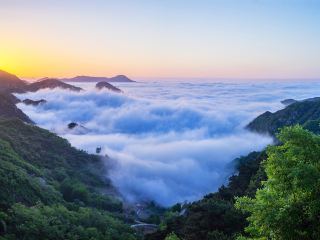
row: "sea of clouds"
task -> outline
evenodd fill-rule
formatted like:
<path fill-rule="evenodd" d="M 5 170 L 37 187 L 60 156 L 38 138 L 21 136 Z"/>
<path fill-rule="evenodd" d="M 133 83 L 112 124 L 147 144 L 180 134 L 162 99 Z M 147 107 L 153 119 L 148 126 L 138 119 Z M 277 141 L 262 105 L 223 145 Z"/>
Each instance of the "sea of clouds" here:
<path fill-rule="evenodd" d="M 232 160 L 255 150 L 260 150 L 272 142 L 271 137 L 254 134 L 244 130 L 244 126 L 255 117 L 267 110 L 274 111 L 284 107 L 279 101 L 288 98 L 302 99 L 319 95 L 320 84 L 316 83 L 291 82 L 273 83 L 233 83 L 195 82 L 188 83 L 180 82 L 141 82 L 139 83 L 123 83 L 116 85 L 123 90 L 123 94 L 113 93 L 107 90 L 99 91 L 95 90 L 92 84 L 74 84 L 87 90 L 79 93 L 66 90 L 42 90 L 37 92 L 16 95 L 21 99 L 29 98 L 35 100 L 44 99 L 48 102 L 40 106 L 28 106 L 21 103 L 17 105 L 38 125 L 50 130 L 67 139 L 76 147 L 95 153 L 97 147 L 102 147 L 102 153 L 110 157 L 106 163 L 109 167 L 109 176 L 122 195 L 129 201 L 153 200 L 162 205 L 168 206 L 178 202 L 197 200 L 206 194 L 214 191 L 227 181 L 229 175 L 233 173 Z M 84 128 L 71 130 L 66 127 L 71 121 L 81 124 Z"/>

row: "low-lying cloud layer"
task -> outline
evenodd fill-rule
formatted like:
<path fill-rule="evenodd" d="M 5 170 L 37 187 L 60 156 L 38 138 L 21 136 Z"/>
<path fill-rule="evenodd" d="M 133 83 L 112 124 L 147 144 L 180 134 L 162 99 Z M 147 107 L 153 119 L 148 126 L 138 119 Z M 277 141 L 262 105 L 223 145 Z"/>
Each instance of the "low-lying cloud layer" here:
<path fill-rule="evenodd" d="M 254 150 L 260 150 L 272 141 L 269 137 L 257 135 L 243 130 L 243 126 L 256 115 L 266 110 L 274 110 L 281 107 L 280 100 L 289 97 L 303 98 L 312 96 L 314 89 L 307 85 L 303 85 L 305 90 L 302 95 L 298 90 L 300 85 L 287 86 L 286 84 L 268 85 L 208 83 L 197 84 L 183 83 L 130 83 L 119 86 L 127 93 L 123 94 L 116 94 L 106 91 L 97 91 L 93 89 L 78 93 L 61 90 L 42 90 L 35 93 L 29 93 L 17 96 L 22 99 L 28 98 L 36 100 L 41 99 L 46 99 L 47 103 L 37 107 L 22 104 L 18 105 L 27 115 L 39 125 L 52 131 L 66 138 L 74 145 L 93 153 L 98 146 L 102 146 L 102 153 L 109 155 L 110 177 L 121 193 L 129 200 L 153 200 L 165 206 L 178 202 L 195 200 L 210 192 L 214 191 L 227 180 L 229 174 L 233 171 L 230 165 L 233 159 Z M 77 122 L 85 127 L 85 131 L 68 130 L 67 124 L 71 122 Z"/>

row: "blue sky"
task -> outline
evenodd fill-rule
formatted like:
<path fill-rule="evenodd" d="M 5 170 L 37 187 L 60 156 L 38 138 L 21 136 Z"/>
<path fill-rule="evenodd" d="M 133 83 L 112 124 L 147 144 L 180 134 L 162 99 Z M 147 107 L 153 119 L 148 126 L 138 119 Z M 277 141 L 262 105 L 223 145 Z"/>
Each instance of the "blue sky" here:
<path fill-rule="evenodd" d="M 316 78 L 320 76 L 320 1 L 304 0 L 192 0 L 120 0 L 116 1 L 100 0 L 27 0 L 0 0 L 0 27 L 2 35 L 0 39 L 0 67 L 26 77 L 59 76 L 71 76 L 80 74 L 95 75 L 112 75 L 120 73 L 139 78 L 175 77 L 232 78 Z"/>

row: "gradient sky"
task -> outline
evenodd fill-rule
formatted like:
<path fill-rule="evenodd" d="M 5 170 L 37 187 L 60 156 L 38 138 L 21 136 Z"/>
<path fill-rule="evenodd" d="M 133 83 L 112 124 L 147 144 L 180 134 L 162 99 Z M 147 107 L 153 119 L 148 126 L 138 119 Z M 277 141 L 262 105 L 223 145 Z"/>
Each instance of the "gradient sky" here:
<path fill-rule="evenodd" d="M 316 78 L 320 78 L 320 1 L 304 0 L 113 0 L 0 0 L 0 68 L 14 73 L 22 77 L 56 77 L 80 75 L 90 75 L 109 76 L 117 74 L 125 74 L 133 78 L 185 78 Z"/>

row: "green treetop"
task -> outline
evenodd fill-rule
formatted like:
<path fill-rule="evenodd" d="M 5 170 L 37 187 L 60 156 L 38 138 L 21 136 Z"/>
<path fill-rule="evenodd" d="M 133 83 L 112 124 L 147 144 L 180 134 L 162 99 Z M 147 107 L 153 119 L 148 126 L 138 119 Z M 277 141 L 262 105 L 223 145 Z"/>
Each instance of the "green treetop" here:
<path fill-rule="evenodd" d="M 250 214 L 248 218 L 249 224 L 245 231 L 254 239 L 274 239 L 283 240 L 288 239 L 292 240 L 299 239 L 299 240 L 306 239 L 310 240 L 315 239 L 319 239 L 320 233 L 320 136 L 315 135 L 299 126 L 286 127 L 279 133 L 278 138 L 282 144 L 278 146 L 270 146 L 267 150 L 268 158 L 264 163 L 267 176 L 267 181 L 263 182 L 263 187 L 257 191 L 254 199 L 247 197 L 237 198 L 236 207 Z M 244 239 L 243 237 L 238 239 Z"/>

